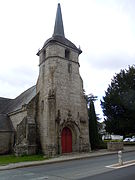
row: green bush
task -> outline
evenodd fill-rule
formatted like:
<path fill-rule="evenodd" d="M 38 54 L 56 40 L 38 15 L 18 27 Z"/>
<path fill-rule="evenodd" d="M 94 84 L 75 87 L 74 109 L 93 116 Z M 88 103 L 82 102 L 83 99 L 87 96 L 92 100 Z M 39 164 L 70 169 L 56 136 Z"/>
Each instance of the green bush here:
<path fill-rule="evenodd" d="M 100 142 L 96 145 L 95 149 L 107 149 L 107 143 L 102 141 L 98 141 Z"/>
<path fill-rule="evenodd" d="M 135 134 L 133 133 L 132 133 L 125 135 L 124 139 L 125 138 L 132 138 L 132 136 L 135 136 Z"/>

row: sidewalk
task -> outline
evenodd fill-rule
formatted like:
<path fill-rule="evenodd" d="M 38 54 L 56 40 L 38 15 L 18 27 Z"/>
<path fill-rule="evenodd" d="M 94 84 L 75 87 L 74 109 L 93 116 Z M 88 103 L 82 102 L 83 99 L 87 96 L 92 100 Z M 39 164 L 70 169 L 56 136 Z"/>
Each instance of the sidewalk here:
<path fill-rule="evenodd" d="M 106 155 L 116 154 L 118 152 L 116 151 L 109 151 L 105 149 L 101 149 L 103 150 L 99 150 L 88 153 L 75 153 L 63 155 L 56 157 L 46 160 L 40 161 L 23 162 L 18 163 L 14 163 L 3 166 L 0 166 L 0 171 L 4 170 L 8 170 L 18 168 L 33 166 L 41 165 L 46 164 L 56 163 L 61 162 L 73 160 L 83 159 L 88 158 L 101 156 Z M 126 152 L 135 151 L 135 146 L 127 146 L 126 148 L 125 146 L 123 152 Z"/>

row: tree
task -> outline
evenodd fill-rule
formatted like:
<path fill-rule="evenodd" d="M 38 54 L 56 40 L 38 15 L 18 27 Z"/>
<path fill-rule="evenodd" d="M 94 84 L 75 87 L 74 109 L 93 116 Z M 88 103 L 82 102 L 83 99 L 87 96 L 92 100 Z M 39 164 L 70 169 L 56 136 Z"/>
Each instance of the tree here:
<path fill-rule="evenodd" d="M 87 95 L 88 109 L 89 125 L 89 137 L 91 145 L 91 148 L 94 149 L 98 147 L 99 141 L 98 129 L 97 124 L 97 117 L 95 112 L 94 101 L 96 100 L 97 96 L 89 95 L 88 97 Z"/>
<path fill-rule="evenodd" d="M 113 78 L 110 85 L 105 93 L 105 96 L 103 97 L 103 101 L 101 101 L 101 106 L 103 110 L 103 112 L 106 117 L 105 119 L 106 129 L 107 132 L 112 133 L 124 135 L 131 133 L 135 133 L 135 67 L 134 65 L 132 66 L 128 66 L 130 67 L 126 70 L 121 70 L 120 73 L 116 74 Z"/>

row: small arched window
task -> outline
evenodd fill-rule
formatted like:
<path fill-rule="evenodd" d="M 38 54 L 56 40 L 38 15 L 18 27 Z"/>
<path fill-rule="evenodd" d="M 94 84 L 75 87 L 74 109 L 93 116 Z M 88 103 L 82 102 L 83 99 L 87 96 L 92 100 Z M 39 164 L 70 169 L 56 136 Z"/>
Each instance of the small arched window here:
<path fill-rule="evenodd" d="M 70 58 L 70 53 L 69 49 L 65 49 L 65 58 L 68 59 Z"/>

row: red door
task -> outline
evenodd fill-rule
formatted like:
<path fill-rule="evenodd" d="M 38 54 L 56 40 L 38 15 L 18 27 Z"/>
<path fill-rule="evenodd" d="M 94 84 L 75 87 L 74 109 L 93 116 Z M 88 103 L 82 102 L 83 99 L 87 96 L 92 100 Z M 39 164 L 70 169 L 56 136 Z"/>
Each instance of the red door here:
<path fill-rule="evenodd" d="M 68 153 L 72 152 L 72 133 L 70 129 L 66 127 L 62 130 L 61 138 L 62 152 L 63 153 Z"/>

